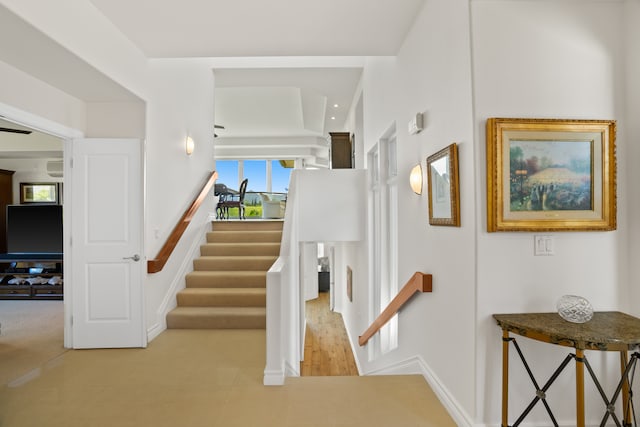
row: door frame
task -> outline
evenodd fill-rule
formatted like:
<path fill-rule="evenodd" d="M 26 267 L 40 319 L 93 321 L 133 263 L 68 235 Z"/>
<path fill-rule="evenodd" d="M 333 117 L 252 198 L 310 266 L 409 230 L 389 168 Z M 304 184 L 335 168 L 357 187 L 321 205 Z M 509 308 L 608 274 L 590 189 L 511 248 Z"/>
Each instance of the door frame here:
<path fill-rule="evenodd" d="M 59 138 L 63 140 L 64 177 L 71 176 L 70 170 L 72 149 L 72 140 L 84 138 L 84 134 L 81 130 L 69 127 L 29 112 L 11 106 L 0 102 L 0 116 L 7 120 Z M 73 336 L 71 328 L 71 319 L 73 311 L 73 301 L 71 297 L 73 293 L 73 281 L 65 281 L 65 290 L 63 299 L 64 319 L 64 348 L 73 348 Z M 71 227 L 64 227 L 63 231 L 64 245 L 64 269 L 63 274 L 70 277 L 71 268 L 73 264 L 70 247 L 71 235 Z M 67 199 L 71 193 L 73 184 L 72 180 L 63 179 L 65 190 L 63 194 L 65 204 L 67 204 Z M 71 224 L 71 213 L 69 209 L 65 209 L 63 216 L 64 223 Z M 144 149 L 142 153 L 144 165 Z"/>

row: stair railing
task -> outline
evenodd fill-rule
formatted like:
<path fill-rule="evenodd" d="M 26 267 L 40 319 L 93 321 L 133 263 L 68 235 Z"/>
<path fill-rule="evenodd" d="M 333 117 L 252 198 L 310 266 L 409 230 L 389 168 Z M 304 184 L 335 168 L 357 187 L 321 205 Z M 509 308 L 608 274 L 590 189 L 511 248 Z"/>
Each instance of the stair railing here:
<path fill-rule="evenodd" d="M 404 286 L 396 296 L 358 339 L 359 345 L 364 346 L 372 336 L 376 334 L 411 298 L 416 292 L 432 292 L 432 275 L 419 272 L 416 272 Z"/>
<path fill-rule="evenodd" d="M 209 177 L 198 195 L 184 213 L 165 242 L 155 258 L 147 260 L 147 273 L 156 273 L 162 270 L 186 229 L 189 225 L 193 217 L 200 207 L 208 195 L 211 189 L 218 177 L 217 171 L 213 171 Z"/>

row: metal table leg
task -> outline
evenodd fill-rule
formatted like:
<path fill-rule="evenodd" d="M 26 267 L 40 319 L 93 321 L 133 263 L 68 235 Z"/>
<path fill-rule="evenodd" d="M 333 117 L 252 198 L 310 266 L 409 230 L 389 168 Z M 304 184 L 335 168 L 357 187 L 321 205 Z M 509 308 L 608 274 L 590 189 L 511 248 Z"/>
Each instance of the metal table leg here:
<path fill-rule="evenodd" d="M 509 343 L 511 339 L 507 330 L 503 330 L 503 335 L 502 356 L 503 360 L 502 383 L 502 427 L 508 427 L 508 386 L 509 364 Z"/>
<path fill-rule="evenodd" d="M 585 427 L 585 417 L 584 394 L 584 350 L 576 349 L 575 360 L 576 358 L 576 423 L 577 427 Z"/>

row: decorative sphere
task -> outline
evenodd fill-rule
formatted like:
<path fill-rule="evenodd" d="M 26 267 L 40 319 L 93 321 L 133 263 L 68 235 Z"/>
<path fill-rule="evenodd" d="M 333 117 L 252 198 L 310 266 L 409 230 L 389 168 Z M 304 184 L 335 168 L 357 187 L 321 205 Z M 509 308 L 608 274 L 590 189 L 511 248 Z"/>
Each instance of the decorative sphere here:
<path fill-rule="evenodd" d="M 564 295 L 557 301 L 557 309 L 560 316 L 567 321 L 575 323 L 584 323 L 590 320 L 593 316 L 593 309 L 588 300 L 580 296 L 572 295 Z"/>

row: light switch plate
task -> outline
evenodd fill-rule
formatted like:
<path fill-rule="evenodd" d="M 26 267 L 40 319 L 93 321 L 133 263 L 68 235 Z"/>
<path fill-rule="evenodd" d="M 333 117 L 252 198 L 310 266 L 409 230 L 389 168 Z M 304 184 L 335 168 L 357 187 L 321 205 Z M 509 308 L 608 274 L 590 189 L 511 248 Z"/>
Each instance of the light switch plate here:
<path fill-rule="evenodd" d="M 555 244 L 553 236 L 547 235 L 534 235 L 534 256 L 546 256 L 555 255 Z"/>

